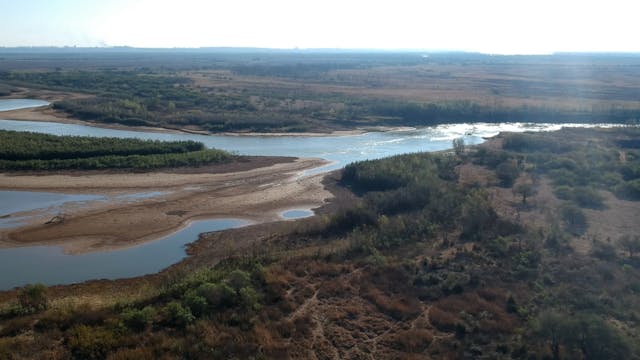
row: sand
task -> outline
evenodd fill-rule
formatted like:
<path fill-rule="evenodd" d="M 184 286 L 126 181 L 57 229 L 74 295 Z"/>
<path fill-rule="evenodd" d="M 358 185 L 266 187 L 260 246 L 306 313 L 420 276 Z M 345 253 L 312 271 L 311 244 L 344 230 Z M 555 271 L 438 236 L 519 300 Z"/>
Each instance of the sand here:
<path fill-rule="evenodd" d="M 323 174 L 306 177 L 300 176 L 303 171 L 327 164 L 323 159 L 290 159 L 286 161 L 265 166 L 263 161 L 253 168 L 244 164 L 238 172 L 223 166 L 224 171 L 217 171 L 215 166 L 203 171 L 173 171 L 142 173 L 96 173 L 41 175 L 0 174 L 0 189 L 51 191 L 69 193 L 86 193 L 115 194 L 156 191 L 168 192 L 164 195 L 132 202 L 128 201 L 94 202 L 84 206 L 65 210 L 65 221 L 57 224 L 44 224 L 42 219 L 19 228 L 9 229 L 0 229 L 0 247 L 9 247 L 39 245 L 62 245 L 68 253 L 101 251 L 131 246 L 156 239 L 179 229 L 191 220 L 209 218 L 240 218 L 256 223 L 280 220 L 280 211 L 292 208 L 313 208 L 321 206 L 332 196 L 321 183 Z"/>

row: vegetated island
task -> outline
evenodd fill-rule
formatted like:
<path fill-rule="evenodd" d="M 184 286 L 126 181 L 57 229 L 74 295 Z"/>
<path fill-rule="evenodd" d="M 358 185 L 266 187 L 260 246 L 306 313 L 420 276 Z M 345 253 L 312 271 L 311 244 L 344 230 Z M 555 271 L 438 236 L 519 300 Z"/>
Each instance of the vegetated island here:
<path fill-rule="evenodd" d="M 192 167 L 229 162 L 236 160 L 230 153 L 215 149 L 208 149 L 201 143 L 193 141 L 169 141 L 111 138 L 101 138 L 82 136 L 62 136 L 25 132 L 0 130 L 0 171 L 35 170 L 67 170 L 71 169 L 84 170 L 115 169 L 144 170 L 157 169 L 171 167 Z"/>
<path fill-rule="evenodd" d="M 117 201 L 97 202 L 65 210 L 64 222 L 48 224 L 50 217 L 31 216 L 24 226 L 0 229 L 0 248 L 30 245 L 61 245 L 71 252 L 84 252 L 127 247 L 155 239 L 178 229 L 190 220 L 218 217 L 235 217 L 259 222 L 278 220 L 280 211 L 295 206 L 319 207 L 330 194 L 322 188 L 320 176 L 313 176 L 297 181 L 292 180 L 296 174 L 328 163 L 321 159 L 301 159 L 289 157 L 266 157 L 234 155 L 218 149 L 206 149 L 202 143 L 190 141 L 175 141 L 171 142 L 131 139 L 60 136 L 22 132 L 0 131 L 0 190 L 50 191 L 68 193 L 124 194 L 154 191 L 165 193 L 160 198 L 164 201 Z M 40 215 L 36 212 L 22 215 Z"/>
<path fill-rule="evenodd" d="M 566 129 L 551 133 L 502 134 L 475 148 L 456 140 L 452 153 L 418 153 L 356 163 L 332 174 L 324 181 L 336 196 L 320 216 L 293 222 L 273 223 L 202 235 L 190 248 L 191 257 L 161 273 L 136 279 L 92 282 L 70 286 L 45 287 L 34 285 L 15 291 L 1 293 L 0 354 L 5 357 L 32 357 L 41 353 L 53 358 L 314 358 L 480 358 L 633 359 L 639 356 L 640 246 L 638 215 L 640 211 L 640 131 L 636 128 Z"/>

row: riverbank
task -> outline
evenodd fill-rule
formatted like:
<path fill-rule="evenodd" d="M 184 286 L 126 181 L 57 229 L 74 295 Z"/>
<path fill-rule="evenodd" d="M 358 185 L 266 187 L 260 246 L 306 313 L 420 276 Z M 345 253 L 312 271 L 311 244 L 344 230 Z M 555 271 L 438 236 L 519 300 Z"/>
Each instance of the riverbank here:
<path fill-rule="evenodd" d="M 0 179 L 0 189 L 80 193 L 120 194 L 144 190 L 146 192 L 161 191 L 166 194 L 139 201 L 112 201 L 91 203 L 76 209 L 70 208 L 62 223 L 48 224 L 30 222 L 19 228 L 0 230 L 0 248 L 23 246 L 44 245 L 61 245 L 67 252 L 80 253 L 123 248 L 154 240 L 177 230 L 192 220 L 208 218 L 238 218 L 256 222 L 274 221 L 280 219 L 279 213 L 282 209 L 300 207 L 311 208 L 321 206 L 331 195 L 321 183 L 323 175 L 298 178 L 301 172 L 327 164 L 326 160 L 316 159 L 272 158 L 271 163 L 260 158 L 250 158 L 244 163 L 238 163 L 236 170 L 229 164 L 216 165 L 203 169 L 172 170 L 142 173 L 97 173 L 85 172 L 49 175 L 35 174 L 1 174 Z"/>
<path fill-rule="evenodd" d="M 379 127 L 361 128 L 350 130 L 338 130 L 323 132 L 229 132 L 213 133 L 195 129 L 170 127 L 130 126 L 119 124 L 96 123 L 96 122 L 85 121 L 73 118 L 62 112 L 54 109 L 50 105 L 33 108 L 28 108 L 5 111 L 0 111 L 0 119 L 24 121 L 51 122 L 70 124 L 83 125 L 100 128 L 141 132 L 154 132 L 181 133 L 203 135 L 248 136 L 260 136 L 271 137 L 294 136 L 298 137 L 311 136 L 317 137 L 326 136 L 340 136 L 359 135 L 371 131 L 389 131 L 399 129 L 395 127 Z M 0 100 L 5 99 L 9 100 L 9 98 L 0 98 Z"/>

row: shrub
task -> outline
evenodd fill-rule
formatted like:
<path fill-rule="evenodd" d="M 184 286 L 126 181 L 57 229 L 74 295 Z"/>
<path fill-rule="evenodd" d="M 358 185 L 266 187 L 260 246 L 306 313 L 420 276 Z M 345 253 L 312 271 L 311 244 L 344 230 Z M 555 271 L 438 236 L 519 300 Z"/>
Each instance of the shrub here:
<path fill-rule="evenodd" d="M 467 274 L 454 272 L 449 272 L 444 280 L 440 286 L 442 290 L 445 294 L 456 294 L 464 292 L 464 287 L 468 285 L 471 281 L 471 277 Z"/>
<path fill-rule="evenodd" d="M 239 292 L 240 302 L 244 308 L 251 311 L 255 311 L 259 310 L 261 306 L 260 303 L 260 296 L 257 291 L 250 287 L 243 287 Z"/>
<path fill-rule="evenodd" d="M 559 186 L 561 185 L 574 186 L 578 183 L 577 175 L 574 173 L 565 169 L 556 169 L 558 170 L 553 170 L 548 173 L 551 178 L 552 178 L 554 185 Z"/>
<path fill-rule="evenodd" d="M 629 200 L 636 201 L 640 201 L 640 179 L 634 179 L 636 180 L 627 181 L 620 184 L 615 188 L 615 193 L 619 198 Z"/>
<path fill-rule="evenodd" d="M 600 209 L 604 207 L 604 199 L 597 191 L 592 188 L 588 187 L 578 187 L 574 189 L 572 195 L 573 199 L 580 207 L 596 209 Z"/>
<path fill-rule="evenodd" d="M 605 242 L 595 241 L 591 250 L 591 255 L 605 261 L 612 261 L 616 260 L 617 256 L 615 247 L 611 244 Z"/>
<path fill-rule="evenodd" d="M 514 160 L 509 160 L 499 164 L 495 169 L 496 175 L 500 181 L 501 186 L 507 187 L 511 187 L 519 175 L 520 170 Z"/>
<path fill-rule="evenodd" d="M 573 191 L 571 187 L 564 185 L 560 185 L 555 188 L 554 193 L 557 198 L 564 200 L 572 200 L 573 196 Z"/>
<path fill-rule="evenodd" d="M 498 218 L 497 214 L 490 203 L 485 192 L 481 191 L 472 191 L 466 198 L 462 208 L 462 215 L 461 219 L 463 230 L 462 237 L 472 240 L 484 240 L 487 231 L 492 228 Z"/>
<path fill-rule="evenodd" d="M 535 251 L 522 251 L 514 256 L 515 274 L 518 278 L 522 279 L 532 277 L 537 274 L 538 268 L 540 261 L 541 256 L 539 252 Z"/>
<path fill-rule="evenodd" d="M 220 308 L 233 306 L 236 302 L 237 296 L 236 292 L 233 288 L 226 284 L 222 283 L 223 284 L 218 283 L 214 284 L 210 283 L 206 283 L 197 288 L 197 294 L 205 299 L 209 305 L 213 308 Z"/>
<path fill-rule="evenodd" d="M 628 164 L 620 168 L 620 173 L 625 181 L 633 180 L 639 178 L 640 178 L 640 165 L 630 165 Z"/>
<path fill-rule="evenodd" d="M 125 310 L 122 314 L 122 318 L 126 326 L 135 331 L 141 331 L 145 329 L 152 321 L 155 315 L 155 311 L 152 307 L 148 306 L 141 309 L 131 309 Z"/>
<path fill-rule="evenodd" d="M 82 359 L 104 359 L 108 353 L 116 346 L 117 340 L 114 333 L 102 327 L 91 327 L 84 325 L 77 325 L 69 330 L 66 339 L 66 344 L 75 358 Z"/>
<path fill-rule="evenodd" d="M 228 285 L 236 291 L 239 291 L 240 289 L 251 285 L 251 279 L 250 275 L 246 272 L 238 269 L 235 269 L 227 276 L 226 281 Z"/>
<path fill-rule="evenodd" d="M 564 252 L 569 249 L 570 238 L 557 224 L 553 224 L 550 231 L 545 240 L 544 246 L 558 253 L 560 252 Z"/>
<path fill-rule="evenodd" d="M 191 290 L 185 295 L 183 300 L 185 304 L 190 310 L 194 316 L 199 317 L 205 314 L 208 306 L 207 300 L 202 296 L 198 295 L 195 291 Z"/>
<path fill-rule="evenodd" d="M 46 286 L 39 284 L 28 284 L 19 292 L 18 297 L 19 303 L 22 308 L 28 312 L 35 312 L 43 310 L 47 308 Z"/>
<path fill-rule="evenodd" d="M 193 322 L 195 319 L 189 308 L 183 307 L 181 303 L 176 301 L 172 301 L 166 305 L 165 310 L 165 314 L 167 322 L 172 326 L 183 328 L 187 325 Z"/>
<path fill-rule="evenodd" d="M 488 241 L 486 245 L 487 249 L 492 256 L 499 257 L 504 257 L 508 254 L 510 239 L 500 236 L 498 236 Z"/>
<path fill-rule="evenodd" d="M 588 227 L 587 219 L 583 211 L 575 205 L 566 204 L 560 207 L 560 215 L 564 222 L 566 231 L 576 236 L 579 236 L 585 233 Z"/>

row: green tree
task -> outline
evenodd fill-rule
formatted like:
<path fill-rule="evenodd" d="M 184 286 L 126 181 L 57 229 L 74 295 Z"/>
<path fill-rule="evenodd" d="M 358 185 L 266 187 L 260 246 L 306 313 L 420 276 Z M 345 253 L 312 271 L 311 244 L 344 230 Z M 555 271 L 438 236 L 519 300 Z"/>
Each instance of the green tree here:
<path fill-rule="evenodd" d="M 480 190 L 475 190 L 468 195 L 465 200 L 462 207 L 462 216 L 463 236 L 472 240 L 484 240 L 485 232 L 492 227 L 497 219 L 497 214 L 490 203 L 485 192 Z"/>
<path fill-rule="evenodd" d="M 496 175 L 500 181 L 501 186 L 507 187 L 511 187 L 519 175 L 520 171 L 515 161 L 511 160 L 508 160 L 501 163 L 497 166 L 495 171 Z"/>
<path fill-rule="evenodd" d="M 452 144 L 454 151 L 457 156 L 461 156 L 464 155 L 465 151 L 465 144 L 464 140 L 461 136 L 460 138 L 453 139 Z"/>
<path fill-rule="evenodd" d="M 570 204 L 566 204 L 560 207 L 560 215 L 564 223 L 566 231 L 577 236 L 584 234 L 588 227 L 587 218 L 583 211 L 579 207 Z"/>
<path fill-rule="evenodd" d="M 579 350 L 585 360 L 596 359 L 629 359 L 631 355 L 631 347 L 628 341 L 619 331 L 597 316 L 588 314 L 589 315 L 580 315 L 575 318 L 573 325 L 569 332 L 571 344 Z"/>
<path fill-rule="evenodd" d="M 636 235 L 636 236 L 625 235 L 620 238 L 619 242 L 620 246 L 628 252 L 630 258 L 633 258 L 636 253 L 640 252 L 640 236 Z"/>
<path fill-rule="evenodd" d="M 537 193 L 537 190 L 533 184 L 529 183 L 520 183 L 516 185 L 515 185 L 513 189 L 513 193 L 522 197 L 522 204 L 526 204 L 527 202 L 526 201 L 528 197 L 533 196 Z"/>
<path fill-rule="evenodd" d="M 183 307 L 181 303 L 177 301 L 172 301 L 166 305 L 165 310 L 165 315 L 167 320 L 170 325 L 182 328 L 196 320 L 188 307 Z"/>
<path fill-rule="evenodd" d="M 557 253 L 565 252 L 570 249 L 570 239 L 568 235 L 564 232 L 556 222 L 551 224 L 549 233 L 547 235 L 544 242 L 544 246 Z"/>
<path fill-rule="evenodd" d="M 551 310 L 540 313 L 533 323 L 533 335 L 540 341 L 546 344 L 549 348 L 552 354 L 552 358 L 555 360 L 560 360 L 560 351 L 561 347 L 570 341 L 570 335 L 574 326 L 569 316 L 565 314 Z"/>
<path fill-rule="evenodd" d="M 127 309 L 122 313 L 122 317 L 123 321 L 127 327 L 136 331 L 143 331 L 147 326 L 151 324 L 154 316 L 155 316 L 155 312 L 154 308 L 150 306 L 147 306 L 142 309 Z"/>

